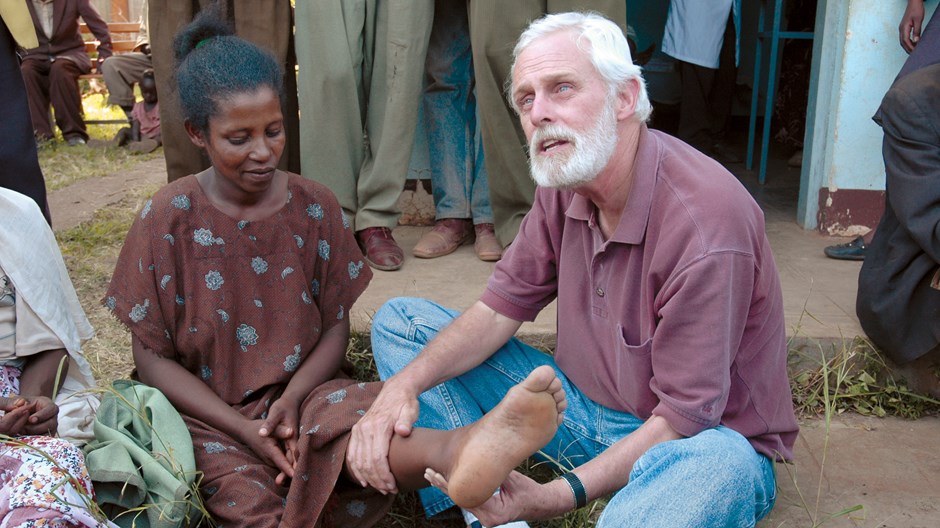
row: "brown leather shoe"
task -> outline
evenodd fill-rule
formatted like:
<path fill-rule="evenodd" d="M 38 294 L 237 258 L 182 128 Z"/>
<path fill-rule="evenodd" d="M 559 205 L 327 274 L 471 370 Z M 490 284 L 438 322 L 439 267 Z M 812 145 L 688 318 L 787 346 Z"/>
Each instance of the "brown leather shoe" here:
<path fill-rule="evenodd" d="M 474 225 L 475 237 L 474 249 L 479 259 L 483 261 L 492 262 L 500 260 L 502 255 L 502 248 L 495 235 L 494 224 L 490 223 L 483 223 Z"/>
<path fill-rule="evenodd" d="M 434 258 L 450 254 L 462 245 L 471 242 L 473 235 L 472 222 L 468 219 L 447 218 L 437 220 L 433 229 L 423 235 L 413 249 L 413 255 L 420 258 Z"/>
<path fill-rule="evenodd" d="M 392 236 L 391 229 L 383 227 L 370 227 L 357 232 L 356 237 L 366 260 L 372 268 L 384 271 L 393 271 L 401 268 L 404 256 L 403 252 Z"/>

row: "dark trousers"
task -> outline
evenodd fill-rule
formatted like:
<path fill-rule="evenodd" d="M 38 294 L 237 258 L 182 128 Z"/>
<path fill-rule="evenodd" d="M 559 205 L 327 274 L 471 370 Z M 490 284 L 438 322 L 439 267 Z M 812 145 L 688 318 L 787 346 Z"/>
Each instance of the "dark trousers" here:
<path fill-rule="evenodd" d="M 56 124 L 62 132 L 64 138 L 80 137 L 87 140 L 88 136 L 83 118 L 82 103 L 77 81 L 82 72 L 77 64 L 67 59 L 48 60 L 31 58 L 23 62 L 21 69 L 27 92 L 34 133 L 38 138 L 49 139 L 54 137 L 49 114 L 50 101 L 54 111 Z"/>
<path fill-rule="evenodd" d="M 707 68 L 678 60 L 681 80 L 681 98 L 680 115 L 677 134 L 679 138 L 700 150 L 707 153 L 711 151 L 712 147 L 723 138 L 728 119 L 730 116 L 737 73 L 735 56 L 736 40 L 735 28 L 733 18 L 728 18 L 719 57 L 719 69 Z"/>
<path fill-rule="evenodd" d="M 51 223 L 46 194 L 44 178 L 39 165 L 36 146 L 32 130 L 26 91 L 15 52 L 14 40 L 4 24 L 0 22 L 0 94 L 4 94 L 0 108 L 0 187 L 7 188 L 28 196 L 37 202 L 47 221 Z"/>

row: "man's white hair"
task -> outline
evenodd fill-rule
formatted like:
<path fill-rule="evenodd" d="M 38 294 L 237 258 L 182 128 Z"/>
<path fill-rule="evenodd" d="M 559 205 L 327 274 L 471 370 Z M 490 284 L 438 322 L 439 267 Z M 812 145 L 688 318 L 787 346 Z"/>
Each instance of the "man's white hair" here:
<path fill-rule="evenodd" d="M 541 38 L 558 32 L 567 31 L 574 33 L 578 47 L 588 55 L 594 67 L 606 82 L 611 92 L 616 93 L 630 80 L 636 80 L 639 88 L 634 117 L 641 122 L 646 122 L 650 116 L 652 108 L 640 67 L 633 63 L 628 44 L 623 32 L 616 24 L 596 13 L 590 12 L 570 12 L 547 15 L 531 23 L 520 37 L 513 51 L 513 62 L 510 72 L 510 83 L 507 89 L 508 99 L 513 108 L 518 112 L 517 104 L 512 96 L 512 81 L 519 55 L 530 45 Z"/>

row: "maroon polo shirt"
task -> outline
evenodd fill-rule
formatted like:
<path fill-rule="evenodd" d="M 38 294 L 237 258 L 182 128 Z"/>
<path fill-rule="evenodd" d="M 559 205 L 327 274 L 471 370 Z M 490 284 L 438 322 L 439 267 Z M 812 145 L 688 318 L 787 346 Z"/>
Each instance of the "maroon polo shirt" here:
<path fill-rule="evenodd" d="M 608 241 L 600 232 L 595 204 L 573 192 L 538 188 L 533 207 L 523 221 L 518 235 L 495 269 L 481 300 L 496 311 L 515 320 L 530 321 L 557 296 L 557 365 L 584 394 L 599 404 L 646 419 L 654 414 L 664 417 L 676 431 L 688 437 L 721 424 L 746 436 L 757 451 L 774 459 L 790 459 L 798 430 L 786 368 L 787 351 L 781 286 L 765 230 L 763 213 L 742 185 L 718 163 L 677 139 L 642 126 L 631 188 L 621 220 Z"/>

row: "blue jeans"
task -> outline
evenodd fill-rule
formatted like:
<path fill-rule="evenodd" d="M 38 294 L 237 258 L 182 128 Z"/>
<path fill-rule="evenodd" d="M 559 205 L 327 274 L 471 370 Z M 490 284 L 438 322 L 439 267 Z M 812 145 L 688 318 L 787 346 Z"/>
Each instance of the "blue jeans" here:
<path fill-rule="evenodd" d="M 427 145 L 423 148 L 417 138 L 415 150 L 427 148 L 437 219 L 453 218 L 472 219 L 474 224 L 493 222 L 486 171 L 484 164 L 482 140 L 477 117 L 473 70 L 466 4 L 451 0 L 437 0 L 426 62 L 427 84 L 423 97 L 424 126 L 418 125 L 418 136 L 425 128 Z"/>
<path fill-rule="evenodd" d="M 754 450 L 745 438 L 733 430 L 720 426 L 691 437 L 657 444 L 638 459 L 629 475 L 629 484 L 614 494 L 598 521 L 597 527 L 752 527 L 771 510 L 775 500 L 775 480 L 773 462 Z M 497 404 L 511 387 L 519 383 L 535 368 L 541 365 L 551 365 L 559 376 L 568 400 L 564 420 L 554 438 L 534 457 L 543 460 L 556 460 L 569 469 L 587 462 L 640 427 L 644 421 L 630 414 L 601 406 L 584 396 L 557 367 L 552 357 L 513 338 L 478 367 L 427 391 L 419 397 L 420 413 L 416 426 L 437 429 L 451 429 L 472 423 Z M 384 381 L 406 365 L 459 313 L 423 299 L 395 298 L 383 305 L 375 315 L 372 326 L 372 347 L 380 376 Z M 448 497 L 433 487 L 419 492 L 428 517 L 454 506 Z"/>

